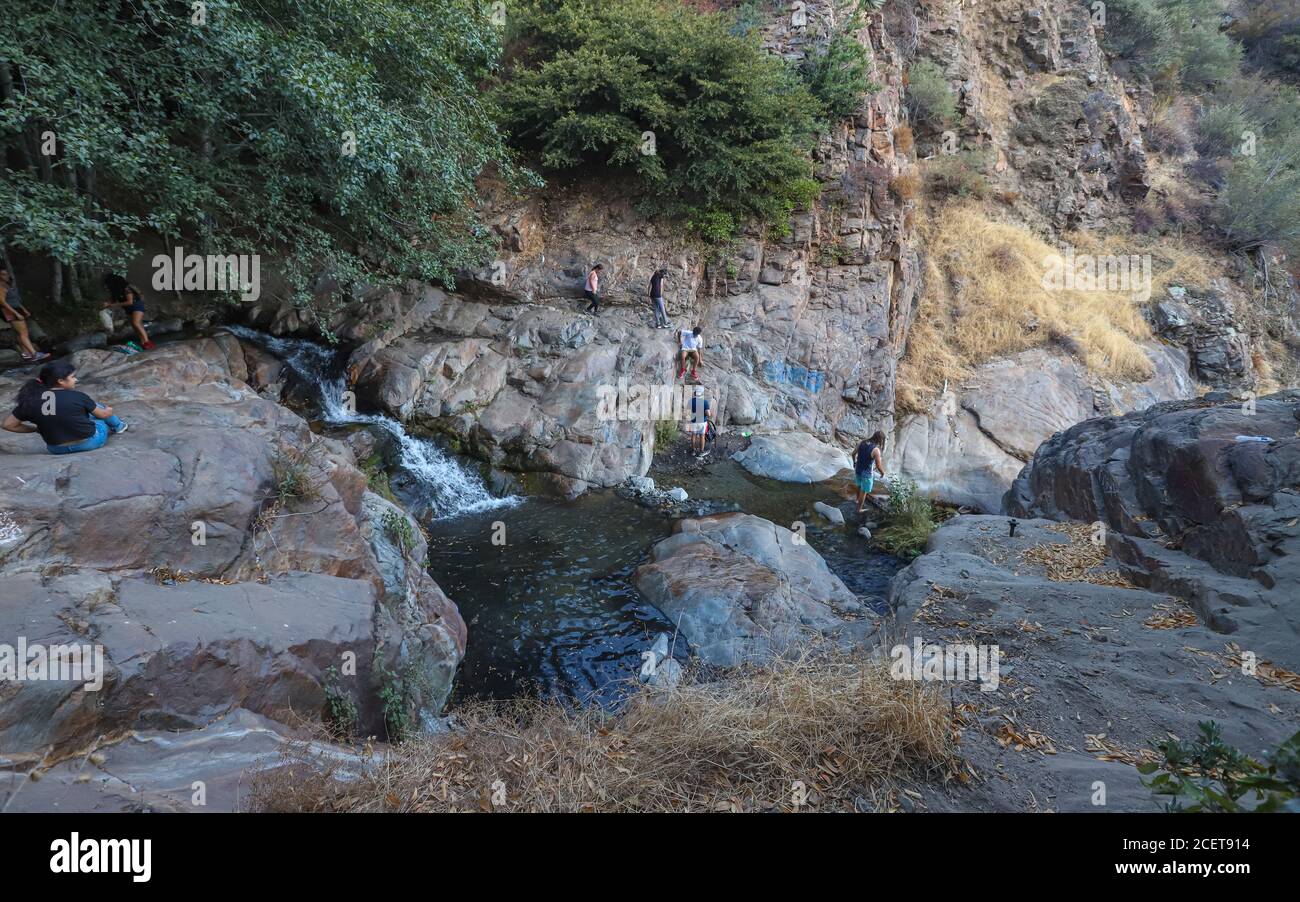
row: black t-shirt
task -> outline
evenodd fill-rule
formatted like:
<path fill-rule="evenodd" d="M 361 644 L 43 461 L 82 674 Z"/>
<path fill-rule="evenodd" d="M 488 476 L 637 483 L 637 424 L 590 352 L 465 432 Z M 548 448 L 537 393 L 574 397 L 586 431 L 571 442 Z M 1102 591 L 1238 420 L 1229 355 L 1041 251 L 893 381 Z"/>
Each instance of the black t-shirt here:
<path fill-rule="evenodd" d="M 54 412 L 51 416 L 42 412 L 46 400 L 43 393 L 32 403 L 16 407 L 12 413 L 17 419 L 35 424 L 46 445 L 63 445 L 85 440 L 95 434 L 95 428 L 89 417 L 97 405 L 88 395 L 76 390 L 57 389 L 52 391 L 54 399 Z"/>
<path fill-rule="evenodd" d="M 662 287 L 664 276 L 661 272 L 655 272 L 650 281 L 650 294 L 651 298 L 657 298 L 662 296 Z"/>
<path fill-rule="evenodd" d="M 855 473 L 858 475 L 871 472 L 873 467 L 873 455 L 876 445 L 869 441 L 864 441 L 859 444 L 857 450 L 855 464 Z"/>

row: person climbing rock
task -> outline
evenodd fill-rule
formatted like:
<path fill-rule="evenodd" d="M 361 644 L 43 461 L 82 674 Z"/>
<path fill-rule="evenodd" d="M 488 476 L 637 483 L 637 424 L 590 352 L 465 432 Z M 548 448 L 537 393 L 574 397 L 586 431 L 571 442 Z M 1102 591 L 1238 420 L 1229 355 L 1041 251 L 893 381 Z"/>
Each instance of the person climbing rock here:
<path fill-rule="evenodd" d="M 698 367 L 701 361 L 702 333 L 701 327 L 696 326 L 692 329 L 681 329 L 680 334 L 681 349 L 680 354 L 680 363 L 677 378 L 681 378 L 686 370 L 688 358 L 692 360 L 692 368 L 691 377 L 698 380 Z"/>
<path fill-rule="evenodd" d="M 650 280 L 650 295 L 653 307 L 655 323 L 655 328 L 671 328 L 666 309 L 665 300 L 663 294 L 663 283 L 668 274 L 668 268 L 662 267 L 654 272 Z"/>
<path fill-rule="evenodd" d="M 711 403 L 705 396 L 704 387 L 696 386 L 689 407 L 691 418 L 687 430 L 691 439 L 692 450 L 702 454 L 705 450 L 710 424 Z"/>
<path fill-rule="evenodd" d="M 0 313 L 5 321 L 14 330 L 21 358 L 25 362 L 33 363 L 49 358 L 51 354 L 37 351 L 31 341 L 27 324 L 27 320 L 32 318 L 30 313 L 23 304 L 17 289 L 7 268 L 0 266 Z"/>
<path fill-rule="evenodd" d="M 586 279 L 584 290 L 584 295 L 590 302 L 585 312 L 599 314 L 601 296 L 600 291 L 600 278 L 603 271 L 603 264 L 596 263 L 591 269 Z"/>
<path fill-rule="evenodd" d="M 865 504 L 874 487 L 873 465 L 884 478 L 882 451 L 885 439 L 883 432 L 878 429 L 871 437 L 858 445 L 855 455 L 855 479 L 857 490 L 857 513 L 865 513 Z"/>
<path fill-rule="evenodd" d="M 105 301 L 104 307 L 122 306 L 140 342 L 141 349 L 151 350 L 155 347 L 144 326 L 144 317 L 145 309 L 141 292 L 122 277 L 111 273 L 104 276 L 104 284 L 109 293 L 109 300 Z"/>
<path fill-rule="evenodd" d="M 101 406 L 84 393 L 76 390 L 77 380 L 74 366 L 64 359 L 43 366 L 37 377 L 27 382 L 20 388 L 14 409 L 0 425 L 6 431 L 21 434 L 38 432 L 51 454 L 67 454 L 95 450 L 102 447 L 110 434 L 120 434 L 127 431 L 128 425 L 115 415 L 111 407 Z"/>

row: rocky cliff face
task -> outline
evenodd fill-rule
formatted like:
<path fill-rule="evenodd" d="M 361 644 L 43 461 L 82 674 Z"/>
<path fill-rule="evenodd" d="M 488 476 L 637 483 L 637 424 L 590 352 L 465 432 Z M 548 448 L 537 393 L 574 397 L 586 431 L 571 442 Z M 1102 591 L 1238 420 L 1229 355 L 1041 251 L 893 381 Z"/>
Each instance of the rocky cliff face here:
<path fill-rule="evenodd" d="M 463 280 L 454 295 L 421 286 L 368 298 L 334 323 L 343 338 L 363 342 L 352 358 L 359 397 L 452 438 L 460 448 L 501 469 L 540 473 L 552 488 L 566 495 L 645 473 L 653 450 L 653 424 L 644 414 L 621 420 L 601 416 L 598 392 L 620 385 L 671 388 L 678 328 L 699 325 L 704 329 L 704 364 L 699 375 L 724 423 L 765 432 L 806 431 L 847 445 L 879 428 L 891 430 L 895 372 L 914 310 L 919 264 L 906 206 L 888 188 L 906 162 L 895 149 L 895 131 L 902 122 L 903 58 L 879 16 L 873 16 L 858 37 L 871 50 L 878 92 L 865 99 L 857 117 L 836 124 L 815 151 L 824 192 L 816 208 L 796 216 L 790 236 L 781 239 L 750 230 L 726 259 L 710 260 L 702 249 L 635 213 L 632 200 L 603 182 L 559 182 L 523 200 L 497 196 L 487 214 L 503 243 L 499 260 Z M 647 293 L 649 276 L 658 265 L 669 266 L 668 306 L 675 330 L 654 331 Z M 769 49 L 798 60 L 813 39 L 782 16 L 763 32 Z M 603 262 L 610 307 L 596 318 L 582 314 L 581 286 L 589 266 Z M 253 321 L 282 333 L 307 327 L 295 312 L 268 305 L 249 311 Z M 832 19 L 834 3 L 809 2 L 813 22 Z"/>
<path fill-rule="evenodd" d="M 886 464 L 947 501 L 990 512 L 1039 443 L 1076 422 L 1194 396 L 1198 385 L 1252 391 L 1263 379 L 1258 329 L 1243 322 L 1254 283 L 1220 280 L 1213 289 L 1162 291 L 1150 304 L 1152 378 L 1143 384 L 1103 379 L 1082 364 L 1069 336 L 1017 356 L 990 360 L 960 385 L 947 385 L 924 412 L 894 419 L 896 373 L 924 286 L 920 263 L 926 251 L 913 227 L 915 204 L 890 187 L 918 158 L 938 155 L 946 136 L 917 126 L 916 145 L 901 137 L 908 65 L 921 57 L 937 62 L 957 96 L 960 115 L 950 140 L 982 156 L 996 213 L 1057 244 L 1074 230 L 1127 232 L 1136 202 L 1161 191 L 1143 135 L 1153 98 L 1105 57 L 1087 5 L 1048 0 L 971 4 L 960 0 L 890 1 L 857 36 L 872 55 L 879 91 L 866 98 L 855 118 L 835 124 L 815 151 L 824 194 L 814 208 L 796 216 L 788 238 L 747 231 L 733 253 L 717 259 L 636 212 L 635 199 L 596 176 L 560 180 L 521 199 L 491 190 L 486 217 L 502 241 L 499 259 L 462 280 L 453 294 L 418 284 L 355 302 L 331 324 L 343 338 L 358 344 L 352 368 L 360 398 L 450 440 L 497 471 L 536 474 L 544 487 L 566 496 L 645 473 L 654 452 L 652 414 L 644 403 L 621 418 L 602 415 L 601 390 L 648 393 L 673 387 L 676 331 L 654 331 L 646 292 L 649 275 L 659 264 L 669 266 L 668 305 L 675 327 L 699 325 L 705 330 L 703 382 L 722 423 L 763 434 L 802 431 L 846 448 L 879 427 L 891 435 Z M 796 29 L 785 15 L 773 17 L 762 33 L 771 51 L 797 61 L 827 28 Z M 582 314 L 581 281 L 595 262 L 603 262 L 610 305 L 597 319 Z M 248 311 L 251 321 L 281 333 L 309 328 L 297 311 L 267 302 Z M 809 2 L 810 22 L 833 22 L 835 3 Z"/>
<path fill-rule="evenodd" d="M 1154 103 L 1150 92 L 1106 58 L 1088 4 L 1033 0 L 975 4 L 952 0 L 932 0 L 917 4 L 892 4 L 891 32 L 914 39 L 917 56 L 936 61 L 956 91 L 961 121 L 950 138 L 984 156 L 992 203 L 1006 217 L 1059 244 L 1070 232 L 1129 233 L 1135 205 L 1153 191 L 1154 165 L 1142 135 Z M 895 468 L 947 502 L 996 513 L 1000 496 L 1039 443 L 1080 420 L 1140 409 L 1158 401 L 1194 398 L 1197 385 L 1252 391 L 1260 384 L 1263 330 L 1245 323 L 1254 276 L 1244 276 L 1241 283 L 1224 278 L 1202 292 L 1174 286 L 1154 297 L 1145 312 L 1155 338 L 1145 346 L 1155 375 L 1144 383 L 1115 382 L 1087 371 L 1065 341 L 985 364 L 961 385 L 947 385 L 926 413 L 901 418 L 890 460 Z M 922 154 L 937 151 L 941 135 L 921 135 Z M 1281 304 L 1295 310 L 1297 298 L 1290 291 Z"/>

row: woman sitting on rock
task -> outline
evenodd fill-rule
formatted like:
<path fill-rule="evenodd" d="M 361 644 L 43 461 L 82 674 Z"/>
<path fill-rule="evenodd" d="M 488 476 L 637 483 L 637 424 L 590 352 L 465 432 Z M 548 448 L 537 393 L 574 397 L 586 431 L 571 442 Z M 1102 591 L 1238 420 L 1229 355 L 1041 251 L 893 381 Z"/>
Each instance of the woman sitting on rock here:
<path fill-rule="evenodd" d="M 38 432 L 52 454 L 65 454 L 96 450 L 104 445 L 110 432 L 119 434 L 127 430 L 127 424 L 114 415 L 111 407 L 101 407 L 87 395 L 75 389 L 77 379 L 73 365 L 65 360 L 48 364 L 41 369 L 38 377 L 25 383 L 20 390 L 13 411 L 2 423 L 3 430 L 21 434 Z"/>

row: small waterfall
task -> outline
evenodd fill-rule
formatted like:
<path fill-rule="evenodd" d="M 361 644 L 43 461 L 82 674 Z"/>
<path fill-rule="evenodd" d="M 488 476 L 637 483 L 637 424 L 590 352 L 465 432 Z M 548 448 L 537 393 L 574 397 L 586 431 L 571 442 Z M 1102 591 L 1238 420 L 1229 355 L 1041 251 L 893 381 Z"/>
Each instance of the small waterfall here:
<path fill-rule="evenodd" d="M 318 392 L 317 400 L 322 418 L 333 425 L 365 424 L 381 429 L 393 439 L 397 447 L 400 466 L 413 478 L 438 520 L 519 504 L 522 499 L 516 496 L 498 498 L 492 495 L 477 474 L 463 466 L 431 441 L 408 434 L 399 420 L 379 414 L 362 414 L 351 411 L 344 401 L 347 385 L 334 349 L 305 339 L 276 337 L 239 325 L 224 327 L 241 339 L 262 347 L 280 359 Z"/>

